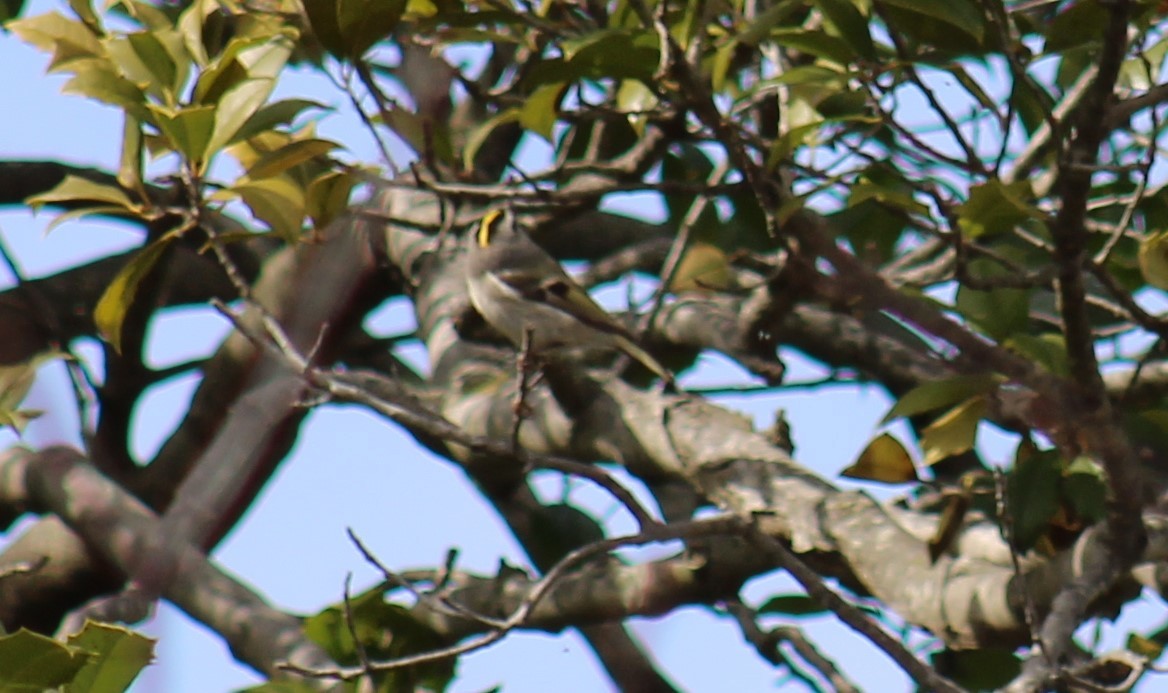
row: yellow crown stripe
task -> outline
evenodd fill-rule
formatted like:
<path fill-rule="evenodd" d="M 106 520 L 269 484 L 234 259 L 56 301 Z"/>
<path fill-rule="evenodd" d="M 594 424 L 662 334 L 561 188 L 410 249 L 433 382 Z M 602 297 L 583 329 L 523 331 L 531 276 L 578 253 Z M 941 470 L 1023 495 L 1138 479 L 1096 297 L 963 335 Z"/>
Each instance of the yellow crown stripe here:
<path fill-rule="evenodd" d="M 488 212 L 483 218 L 477 232 L 477 241 L 479 246 L 485 248 L 490 244 L 492 234 L 497 227 L 497 224 L 502 222 L 504 211 L 496 209 Z"/>

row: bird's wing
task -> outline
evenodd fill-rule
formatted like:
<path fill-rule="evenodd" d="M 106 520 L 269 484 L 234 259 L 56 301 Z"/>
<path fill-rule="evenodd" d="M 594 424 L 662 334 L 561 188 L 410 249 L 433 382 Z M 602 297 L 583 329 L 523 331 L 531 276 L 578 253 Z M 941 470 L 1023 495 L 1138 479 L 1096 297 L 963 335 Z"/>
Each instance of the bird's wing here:
<path fill-rule="evenodd" d="M 585 290 L 565 275 L 552 277 L 521 271 L 503 271 L 497 273 L 499 280 L 526 300 L 538 302 L 566 313 L 583 323 L 601 331 L 618 334 L 632 340 L 631 334 L 598 305 Z"/>

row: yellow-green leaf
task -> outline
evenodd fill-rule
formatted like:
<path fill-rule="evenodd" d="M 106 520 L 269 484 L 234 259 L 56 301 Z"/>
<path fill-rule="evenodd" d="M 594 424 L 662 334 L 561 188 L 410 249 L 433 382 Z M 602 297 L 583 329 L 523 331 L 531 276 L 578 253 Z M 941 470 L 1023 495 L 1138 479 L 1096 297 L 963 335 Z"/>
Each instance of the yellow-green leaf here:
<path fill-rule="evenodd" d="M 158 97 L 163 97 L 172 90 L 178 71 L 176 63 L 151 32 L 142 31 L 110 39 L 105 44 L 108 53 L 123 75 L 139 87 Z"/>
<path fill-rule="evenodd" d="M 900 398 L 881 421 L 881 426 L 899 417 L 909 417 L 918 414 L 941 409 L 979 394 L 990 392 L 1000 381 L 991 375 L 965 375 L 942 380 L 927 382 L 909 391 Z"/>
<path fill-rule="evenodd" d="M 167 235 L 141 249 L 118 273 L 99 299 L 94 311 L 94 320 L 101 337 L 120 353 L 122 326 L 126 315 L 133 302 L 141 282 L 146 278 L 177 236 Z"/>
<path fill-rule="evenodd" d="M 144 211 L 129 211 L 120 206 L 104 205 L 93 206 L 75 209 L 56 215 L 44 230 L 46 234 L 69 222 L 91 216 L 107 216 L 114 217 L 130 215 L 145 219 L 153 218 L 155 214 Z"/>
<path fill-rule="evenodd" d="M 142 185 L 144 138 L 141 120 L 128 113 L 124 113 L 123 139 L 118 172 L 116 177 L 119 184 L 124 188 L 132 190 L 142 190 Z"/>
<path fill-rule="evenodd" d="M 43 414 L 40 410 L 21 409 L 20 405 L 26 397 L 34 382 L 39 368 L 48 361 L 67 357 L 58 351 L 48 351 L 36 355 L 27 361 L 0 367 L 0 428 L 9 427 L 15 430 L 18 435 L 22 434 L 28 423 Z"/>
<path fill-rule="evenodd" d="M 525 100 L 520 110 L 519 121 L 525 128 L 539 135 L 550 143 L 552 139 L 553 129 L 557 119 L 557 111 L 560 99 L 566 87 L 565 83 L 553 83 L 540 86 Z"/>
<path fill-rule="evenodd" d="M 312 218 L 315 228 L 322 229 L 347 210 L 352 190 L 359 180 L 353 174 L 331 171 L 320 176 L 313 180 L 308 187 L 306 203 L 306 212 Z"/>
<path fill-rule="evenodd" d="M 633 79 L 626 79 L 621 81 L 616 96 L 617 108 L 622 112 L 627 114 L 628 121 L 638 135 L 642 135 L 649 116 L 647 112 L 655 108 L 659 102 L 657 95 L 641 80 Z"/>
<path fill-rule="evenodd" d="M 47 204 L 61 203 L 66 204 L 91 203 L 104 203 L 130 211 L 137 211 L 141 208 L 120 187 L 95 182 L 86 178 L 67 174 L 60 183 L 49 191 L 27 198 L 26 202 L 30 207 L 37 209 Z"/>
<path fill-rule="evenodd" d="M 49 67 L 50 71 L 58 70 L 75 60 L 82 58 L 104 57 L 104 52 L 98 39 L 91 29 L 82 22 L 68 18 L 56 11 L 7 23 L 4 27 L 26 42 L 42 50 L 52 52 L 53 58 Z"/>
<path fill-rule="evenodd" d="M 738 42 L 730 39 L 717 47 L 712 61 L 710 78 L 712 87 L 715 92 L 721 92 L 725 86 L 728 73 L 734 57 L 738 49 Z"/>
<path fill-rule="evenodd" d="M 286 175 L 264 179 L 244 182 L 234 186 L 226 192 L 238 195 L 251 210 L 254 216 L 267 224 L 275 232 L 291 243 L 300 240 L 306 210 L 305 191 Z"/>
<path fill-rule="evenodd" d="M 96 35 L 100 35 L 104 34 L 100 19 L 93 8 L 91 0 L 69 0 L 68 4 L 70 8 L 81 22 L 92 32 Z"/>
<path fill-rule="evenodd" d="M 1056 375 L 1068 375 L 1070 371 L 1069 359 L 1067 354 L 1064 340 L 1061 334 L 1054 333 L 1032 334 L 1019 334 L 1014 335 L 1003 343 L 1006 347 L 1021 354 L 1043 366 Z"/>
<path fill-rule="evenodd" d="M 209 144 L 217 115 L 217 107 L 208 105 L 187 106 L 176 109 L 151 104 L 147 107 L 153 115 L 153 121 L 174 150 L 182 156 L 184 160 L 196 166 L 201 166 L 210 156 Z"/>
<path fill-rule="evenodd" d="M 131 35 L 130 40 L 136 51 L 148 65 L 151 65 L 156 76 L 162 83 L 166 96 L 173 99 L 186 84 L 192 67 L 192 60 L 184 45 L 182 36 L 174 29 L 168 28 L 153 31 L 145 35 Z"/>
<path fill-rule="evenodd" d="M 841 472 L 842 477 L 887 483 L 905 483 L 919 480 L 913 461 L 904 446 L 892 435 L 885 433 L 871 440 L 853 464 Z"/>
<path fill-rule="evenodd" d="M 521 112 L 516 108 L 510 108 L 499 113 L 474 129 L 468 137 L 463 153 L 463 167 L 467 170 L 473 170 L 475 157 L 481 147 L 495 129 L 504 124 L 518 122 Z"/>
<path fill-rule="evenodd" d="M 1168 290 L 1168 231 L 1150 234 L 1141 241 L 1138 256 L 1140 270 L 1143 277 L 1149 284 L 1161 289 Z"/>
<path fill-rule="evenodd" d="M 213 157 L 220 149 L 231 141 L 244 125 L 264 104 L 274 86 L 274 80 L 267 78 L 246 80 L 224 93 L 215 110 L 215 123 L 207 149 L 207 160 Z"/>
<path fill-rule="evenodd" d="M 254 180 L 276 176 L 299 164 L 327 154 L 331 151 L 342 147 L 338 143 L 322 139 L 311 138 L 300 140 L 294 140 L 283 146 L 262 156 L 247 172 L 247 178 Z"/>
<path fill-rule="evenodd" d="M 204 44 L 203 31 L 206 17 L 212 13 L 218 11 L 219 5 L 213 0 L 194 0 L 180 16 L 176 25 L 186 50 L 199 67 L 205 67 L 211 62 Z"/>
<path fill-rule="evenodd" d="M 270 103 L 261 108 L 240 130 L 232 141 L 237 142 L 257 135 L 280 126 L 290 126 L 293 122 L 304 110 L 311 109 L 332 110 L 329 106 L 315 101 L 303 99 L 289 99 Z"/>
<path fill-rule="evenodd" d="M 926 465 L 932 465 L 951 456 L 965 452 L 973 448 L 979 423 L 986 413 L 987 405 L 985 397 L 977 395 L 954 407 L 929 425 L 922 432 L 920 443 Z"/>
<path fill-rule="evenodd" d="M 1145 637 L 1135 633 L 1129 633 L 1126 645 L 1126 649 L 1154 661 L 1160 657 L 1164 650 L 1164 645 L 1153 639 Z"/>
<path fill-rule="evenodd" d="M 201 103 L 218 103 L 231 90 L 237 88 L 247 79 L 266 79 L 274 81 L 279 75 L 291 53 L 292 47 L 291 35 L 287 30 L 234 37 L 214 62 L 199 78 L 194 91 L 194 101 Z"/>
<path fill-rule="evenodd" d="M 967 237 L 976 238 L 987 235 L 1012 231 L 1015 226 L 1028 219 L 1040 219 L 1043 213 L 1031 205 L 1029 201 L 1033 196 L 1030 182 L 1025 180 L 1006 185 L 995 178 L 985 183 L 975 185 L 971 188 L 968 200 L 958 207 L 958 226 Z"/>
<path fill-rule="evenodd" d="M 85 59 L 76 61 L 69 66 L 74 75 L 62 88 L 62 92 L 81 95 L 123 109 L 144 120 L 150 119 L 146 106 L 147 100 L 145 92 L 131 81 L 119 75 L 107 59 Z"/>
<path fill-rule="evenodd" d="M 118 625 L 88 621 L 81 632 L 69 637 L 68 644 L 98 655 L 89 659 L 71 683 L 69 691 L 119 691 L 126 690 L 142 670 L 153 658 L 154 640 Z"/>
<path fill-rule="evenodd" d="M 731 288 L 734 279 L 729 259 L 725 251 L 711 243 L 695 240 L 690 243 L 683 254 L 669 285 L 671 291 L 717 291 Z"/>
<path fill-rule="evenodd" d="M 55 350 L 38 353 L 26 361 L 9 365 L 0 366 L 0 410 L 11 410 L 16 408 L 23 402 L 35 380 L 38 369 L 49 361 L 66 358 L 65 354 Z"/>
<path fill-rule="evenodd" d="M 0 661 L 5 662 L 5 681 L 20 681 L 25 685 L 5 689 L 15 691 L 34 691 L 55 690 L 69 683 L 92 655 L 81 648 L 75 647 L 58 642 L 52 638 L 22 628 L 15 633 L 0 636 Z"/>

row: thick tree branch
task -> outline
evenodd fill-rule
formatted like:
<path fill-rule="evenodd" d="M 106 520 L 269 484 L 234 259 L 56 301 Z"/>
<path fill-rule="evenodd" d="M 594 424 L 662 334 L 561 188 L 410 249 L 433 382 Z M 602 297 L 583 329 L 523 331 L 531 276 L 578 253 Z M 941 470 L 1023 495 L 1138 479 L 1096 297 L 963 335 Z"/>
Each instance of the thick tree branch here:
<path fill-rule="evenodd" d="M 22 504 L 32 510 L 52 512 L 83 540 L 85 548 L 126 575 L 146 547 L 166 545 L 171 542 L 154 513 L 87 463 L 78 452 L 65 448 L 50 448 L 38 454 L 16 447 L 0 455 L 0 497 L 6 503 Z M 239 660 L 270 677 L 280 674 L 276 663 L 293 660 L 307 666 L 320 666 L 330 661 L 320 648 L 304 637 L 299 619 L 271 608 L 258 594 L 226 575 L 194 547 L 187 543 L 175 553 L 181 567 L 165 592 L 168 599 L 191 617 L 223 636 Z M 9 577 L 5 582 L 6 589 L 25 581 L 38 582 L 40 574 Z"/>

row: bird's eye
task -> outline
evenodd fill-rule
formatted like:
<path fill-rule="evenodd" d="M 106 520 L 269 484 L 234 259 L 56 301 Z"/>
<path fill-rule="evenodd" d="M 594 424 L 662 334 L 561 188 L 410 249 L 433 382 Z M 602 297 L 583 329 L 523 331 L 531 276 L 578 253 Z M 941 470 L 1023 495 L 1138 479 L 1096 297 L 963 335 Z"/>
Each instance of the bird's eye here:
<path fill-rule="evenodd" d="M 565 282 L 559 281 L 554 281 L 546 284 L 545 287 L 546 291 L 562 299 L 566 297 L 570 289 L 569 285 Z"/>
<path fill-rule="evenodd" d="M 479 246 L 484 248 L 488 247 L 492 239 L 492 234 L 497 230 L 498 226 L 503 220 L 503 210 L 490 210 L 483 218 L 480 224 L 477 234 L 477 241 Z"/>

